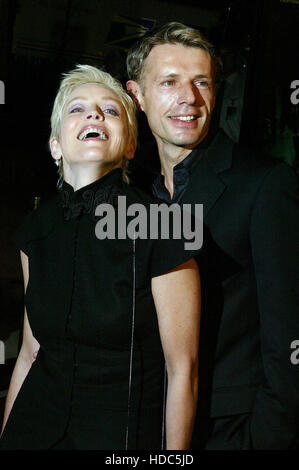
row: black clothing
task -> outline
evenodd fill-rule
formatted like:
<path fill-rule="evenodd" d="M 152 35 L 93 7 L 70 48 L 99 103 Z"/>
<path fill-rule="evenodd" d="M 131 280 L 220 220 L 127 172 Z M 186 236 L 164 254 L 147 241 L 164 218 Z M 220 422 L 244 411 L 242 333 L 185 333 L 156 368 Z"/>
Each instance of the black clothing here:
<path fill-rule="evenodd" d="M 299 337 L 298 294 L 298 264 L 296 257 L 298 246 L 298 186 L 295 171 L 282 162 L 271 160 L 234 144 L 223 132 L 219 132 L 206 154 L 193 169 L 189 185 L 182 199 L 182 203 L 203 202 L 205 226 L 211 238 L 200 264 L 202 285 L 203 307 L 202 313 L 199 362 L 200 384 L 198 415 L 209 415 L 214 418 L 251 412 L 248 428 L 251 442 L 254 449 L 284 449 L 295 446 L 299 429 L 299 386 L 298 371 L 290 360 L 290 346 L 294 338 Z M 209 441 L 214 439 L 213 433 Z M 196 431 L 194 437 L 196 444 Z"/>
<path fill-rule="evenodd" d="M 190 178 L 190 174 L 192 167 L 196 162 L 197 158 L 202 158 L 202 153 L 199 157 L 199 151 L 192 151 L 185 159 L 174 167 L 173 171 L 174 193 L 172 199 L 169 193 L 164 184 L 164 178 L 159 171 L 152 185 L 152 191 L 154 196 L 163 201 L 167 203 L 178 203 L 181 199 L 189 183 Z"/>
<path fill-rule="evenodd" d="M 193 448 L 235 449 L 239 441 L 240 448 L 271 449 L 286 449 L 298 446 L 299 416 L 299 388 L 298 367 L 290 362 L 291 344 L 299 336 L 298 281 L 298 194 L 297 179 L 294 170 L 284 163 L 267 158 L 234 144 L 223 131 L 219 131 L 202 155 L 192 167 L 187 187 L 180 199 L 180 203 L 203 203 L 205 231 L 203 247 L 199 266 L 201 277 L 202 305 L 199 363 L 199 394 L 197 420 L 194 427 Z M 233 416 L 244 422 L 239 431 L 250 433 L 242 439 L 226 440 L 229 433 L 238 433 L 238 426 L 232 423 Z M 203 423 L 212 422 L 210 433 L 202 433 Z M 196 159 L 197 149 L 191 154 Z M 225 423 L 229 426 L 224 433 Z"/>
<path fill-rule="evenodd" d="M 156 176 L 152 183 L 152 193 L 158 199 L 167 203 L 179 203 L 181 200 L 188 186 L 193 167 L 197 165 L 200 159 L 204 158 L 205 152 L 210 141 L 210 135 L 209 138 L 204 139 L 196 149 L 191 152 L 188 156 L 173 168 L 173 183 L 174 191 L 172 199 L 164 184 L 164 178 L 161 174 L 161 171 L 155 172 Z"/>
<path fill-rule="evenodd" d="M 151 278 L 166 272 L 183 263 L 192 256 L 191 251 L 185 251 L 181 240 L 168 240 L 132 239 L 127 236 L 122 239 L 98 239 L 95 233 L 96 222 L 95 209 L 100 203 L 110 203 L 115 211 L 117 221 L 119 214 L 117 196 L 126 196 L 127 207 L 136 202 L 148 208 L 153 199 L 122 182 L 120 169 L 112 171 L 97 181 L 75 192 L 71 186 L 64 182 L 61 195 L 30 214 L 16 236 L 19 247 L 29 258 L 29 281 L 26 293 L 26 305 L 30 325 L 34 336 L 40 344 L 40 350 L 17 396 L 0 443 L 1 449 L 45 449 L 72 445 L 79 449 L 144 449 L 161 448 L 163 423 L 164 363 L 156 312 L 151 291 Z"/>
<path fill-rule="evenodd" d="M 239 413 L 241 414 L 226 415 L 222 417 L 211 417 L 201 416 L 196 423 L 196 433 L 194 436 L 193 445 L 196 450 L 253 450 L 250 428 L 251 413 Z"/>

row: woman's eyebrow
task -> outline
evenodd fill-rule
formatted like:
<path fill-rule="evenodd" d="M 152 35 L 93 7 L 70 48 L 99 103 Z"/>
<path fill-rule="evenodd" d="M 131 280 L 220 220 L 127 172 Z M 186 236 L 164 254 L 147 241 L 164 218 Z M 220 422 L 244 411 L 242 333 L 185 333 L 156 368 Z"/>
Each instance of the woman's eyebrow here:
<path fill-rule="evenodd" d="M 108 96 L 103 96 L 102 95 L 101 100 L 106 100 L 113 101 L 118 104 L 121 104 L 121 101 L 111 96 L 107 95 Z M 87 98 L 83 96 L 78 96 L 69 100 L 66 104 L 66 106 L 67 106 L 74 101 L 81 100 L 88 101 L 88 98 Z"/>
<path fill-rule="evenodd" d="M 121 104 L 121 101 L 118 99 L 114 97 L 107 95 L 108 96 L 103 96 L 101 99 L 115 102 L 117 104 Z"/>
<path fill-rule="evenodd" d="M 69 100 L 66 104 L 66 106 L 67 106 L 74 101 L 79 100 L 83 100 L 87 101 L 87 98 L 82 96 L 77 96 L 79 97 L 75 97 Z"/>

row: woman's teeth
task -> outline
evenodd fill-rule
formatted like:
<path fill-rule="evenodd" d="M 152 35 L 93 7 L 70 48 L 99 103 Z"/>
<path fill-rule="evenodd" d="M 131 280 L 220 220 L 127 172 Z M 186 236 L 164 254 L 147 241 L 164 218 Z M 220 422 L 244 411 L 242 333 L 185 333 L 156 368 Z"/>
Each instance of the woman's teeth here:
<path fill-rule="evenodd" d="M 90 134 L 96 134 L 91 136 L 92 137 L 96 137 L 103 140 L 107 140 L 108 138 L 108 136 L 102 131 L 96 128 L 87 128 L 89 129 L 85 129 L 79 136 L 79 140 L 83 140 Z"/>

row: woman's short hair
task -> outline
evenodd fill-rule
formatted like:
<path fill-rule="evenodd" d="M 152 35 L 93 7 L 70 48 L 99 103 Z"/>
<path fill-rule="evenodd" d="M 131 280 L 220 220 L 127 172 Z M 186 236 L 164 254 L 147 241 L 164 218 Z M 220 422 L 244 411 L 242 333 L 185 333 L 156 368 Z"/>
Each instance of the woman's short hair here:
<path fill-rule="evenodd" d="M 95 83 L 113 90 L 118 96 L 124 108 L 127 121 L 128 133 L 128 141 L 136 145 L 137 139 L 137 133 L 136 106 L 131 98 L 124 89 L 119 81 L 106 72 L 90 65 L 77 65 L 76 68 L 67 73 L 63 74 L 63 78 L 56 96 L 53 107 L 51 117 L 51 130 L 50 139 L 54 137 L 59 140 L 62 114 L 66 103 L 71 93 L 79 86 L 91 83 Z M 123 169 L 123 180 L 128 181 L 126 173 L 128 161 L 124 158 Z M 60 160 L 58 172 L 60 177 L 63 178 L 63 169 L 62 160 Z"/>
<path fill-rule="evenodd" d="M 130 50 L 127 56 L 127 72 L 129 79 L 137 82 L 143 87 L 144 72 L 146 60 L 152 49 L 157 45 L 170 44 L 180 44 L 187 47 L 195 47 L 200 48 L 208 52 L 212 59 L 214 71 L 214 82 L 217 83 L 219 74 L 221 67 L 221 61 L 217 56 L 214 46 L 197 30 L 178 22 L 170 22 L 162 26 L 155 28 L 144 35 Z"/>

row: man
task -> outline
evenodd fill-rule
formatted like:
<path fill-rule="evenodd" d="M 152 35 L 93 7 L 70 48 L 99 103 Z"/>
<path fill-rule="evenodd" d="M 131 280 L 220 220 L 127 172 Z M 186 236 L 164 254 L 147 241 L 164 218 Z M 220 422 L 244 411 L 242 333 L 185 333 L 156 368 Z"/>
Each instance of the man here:
<path fill-rule="evenodd" d="M 162 173 L 153 182 L 153 193 L 166 202 L 203 203 L 205 228 L 203 255 L 198 258 L 201 272 L 203 301 L 200 340 L 198 413 L 194 428 L 193 449 L 286 449 L 298 446 L 299 406 L 299 366 L 291 360 L 292 348 L 299 335 L 298 291 L 295 285 L 297 268 L 296 253 L 298 226 L 297 185 L 295 173 L 286 164 L 268 159 L 236 145 L 220 130 L 215 136 L 208 132 L 214 106 L 217 74 L 217 59 L 210 43 L 197 31 L 178 23 L 170 23 L 144 37 L 129 53 L 127 61 L 129 79 L 127 87 L 145 114 L 158 147 Z"/>

